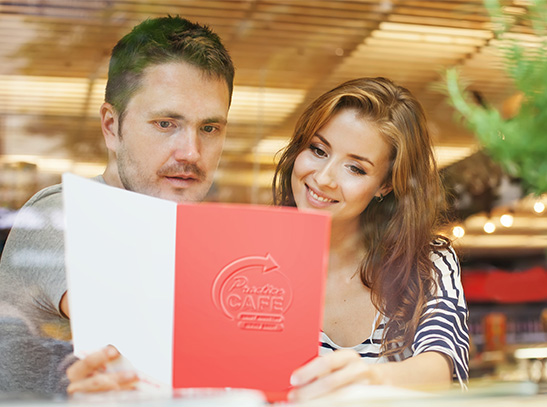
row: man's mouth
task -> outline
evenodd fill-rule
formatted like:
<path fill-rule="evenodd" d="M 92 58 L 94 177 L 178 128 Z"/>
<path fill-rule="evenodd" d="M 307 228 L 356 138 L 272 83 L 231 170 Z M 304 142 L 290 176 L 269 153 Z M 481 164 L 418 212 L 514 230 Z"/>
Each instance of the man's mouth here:
<path fill-rule="evenodd" d="M 194 185 L 200 181 L 198 177 L 192 174 L 186 174 L 182 175 L 177 174 L 173 175 L 165 175 L 163 176 L 173 187 L 178 188 L 187 188 Z"/>
<path fill-rule="evenodd" d="M 173 183 L 183 183 L 190 184 L 198 183 L 206 179 L 206 174 L 201 168 L 194 164 L 183 163 L 179 163 L 166 166 L 157 171 L 157 177 L 163 178 Z"/>
<path fill-rule="evenodd" d="M 196 181 L 199 179 L 194 175 L 165 175 L 166 178 L 178 180 L 191 181 Z"/>

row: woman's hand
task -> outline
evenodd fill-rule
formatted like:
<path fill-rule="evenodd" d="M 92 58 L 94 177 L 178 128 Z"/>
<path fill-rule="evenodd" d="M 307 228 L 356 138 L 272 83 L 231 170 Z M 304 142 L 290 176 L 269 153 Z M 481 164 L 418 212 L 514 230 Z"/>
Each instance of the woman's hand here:
<path fill-rule="evenodd" d="M 79 392 L 85 393 L 118 390 L 132 390 L 136 388 L 138 377 L 135 372 L 128 371 L 108 372 L 106 368 L 108 363 L 115 361 L 120 357 L 120 353 L 112 346 L 107 346 L 101 350 L 97 351 L 74 363 L 67 369 L 67 376 L 70 382 L 66 393 L 71 394 Z"/>
<path fill-rule="evenodd" d="M 392 362 L 368 364 L 364 362 L 358 353 L 349 349 L 336 351 L 323 356 L 317 357 L 307 364 L 294 371 L 291 377 L 291 384 L 295 387 L 289 394 L 289 400 L 294 401 L 303 401 L 323 396 L 353 384 L 385 385 L 390 386 L 417 388 L 427 388 L 431 390 L 446 389 L 450 386 L 452 378 L 452 368 L 451 359 L 443 354 L 433 351 L 425 352 L 407 359 L 401 362 Z"/>
<path fill-rule="evenodd" d="M 322 396 L 352 384 L 387 384 L 383 377 L 382 370 L 388 368 L 387 364 L 379 365 L 372 365 L 364 363 L 359 354 L 352 350 L 339 350 L 324 356 L 317 357 L 307 364 L 294 371 L 291 377 L 291 384 L 295 387 L 289 394 L 290 401 L 304 401 Z M 378 369 L 381 365 L 382 369 Z"/>

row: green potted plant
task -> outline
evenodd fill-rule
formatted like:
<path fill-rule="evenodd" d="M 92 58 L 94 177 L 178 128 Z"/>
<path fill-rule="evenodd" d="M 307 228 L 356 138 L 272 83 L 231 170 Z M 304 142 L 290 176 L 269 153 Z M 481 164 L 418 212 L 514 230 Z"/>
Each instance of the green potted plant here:
<path fill-rule="evenodd" d="M 454 107 L 466 126 L 474 133 L 487 154 L 496 162 L 512 177 L 520 178 L 524 194 L 532 193 L 538 195 L 547 192 L 547 0 L 528 0 L 527 12 L 519 19 L 518 24 L 526 28 L 534 39 L 533 43 L 525 44 L 516 36 L 508 35 L 516 23 L 508 19 L 499 0 L 484 0 L 492 19 L 495 37 L 498 41 L 507 73 L 513 80 L 518 91 L 504 103 L 504 108 L 499 110 L 487 104 L 475 102 L 471 94 L 466 88 L 458 70 L 453 68 L 446 71 L 445 80 L 449 103 Z"/>

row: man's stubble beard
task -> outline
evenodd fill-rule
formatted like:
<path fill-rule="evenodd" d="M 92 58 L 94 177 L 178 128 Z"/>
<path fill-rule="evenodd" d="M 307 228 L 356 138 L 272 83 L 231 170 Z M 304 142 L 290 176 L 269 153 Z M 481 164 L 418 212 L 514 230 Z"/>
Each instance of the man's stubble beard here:
<path fill-rule="evenodd" d="M 175 164 L 161 167 L 155 174 L 160 178 L 165 175 L 178 172 L 191 173 L 195 174 L 202 188 L 198 188 L 199 191 L 194 191 L 184 190 L 185 194 L 177 196 L 177 199 L 170 198 L 162 196 L 160 187 L 155 186 L 153 180 L 146 177 L 140 169 L 139 163 L 133 159 L 131 155 L 125 147 L 125 143 L 123 142 L 122 123 L 118 123 L 118 136 L 120 140 L 120 149 L 116 156 L 118 175 L 123 186 L 126 190 L 176 202 L 201 202 L 206 196 L 212 184 L 212 180 L 208 182 L 205 172 L 195 164 L 183 163 Z M 196 192 L 197 196 L 188 198 L 186 195 L 190 192 Z M 144 180 L 147 181 L 143 183 L 133 182 L 137 180 Z M 132 174 L 132 169 L 138 170 Z"/>

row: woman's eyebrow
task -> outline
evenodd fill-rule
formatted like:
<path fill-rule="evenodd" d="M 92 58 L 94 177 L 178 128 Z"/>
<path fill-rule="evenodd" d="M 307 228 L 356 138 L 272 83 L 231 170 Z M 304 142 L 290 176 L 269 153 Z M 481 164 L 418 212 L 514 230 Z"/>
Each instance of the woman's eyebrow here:
<path fill-rule="evenodd" d="M 318 133 L 314 134 L 328 147 L 331 147 L 330 143 L 321 135 Z"/>
<path fill-rule="evenodd" d="M 369 159 L 365 157 L 360 156 L 355 154 L 350 154 L 349 156 L 359 161 L 363 161 L 368 163 L 372 166 L 374 166 L 374 163 Z"/>
<path fill-rule="evenodd" d="M 372 166 L 374 166 L 374 163 L 369 159 L 365 157 L 360 156 L 355 154 L 349 154 L 349 158 L 350 157 L 359 161 L 367 162 L 368 163 Z M 321 140 L 327 147 L 331 147 L 330 143 L 321 135 L 317 133 L 316 134 L 315 136 Z"/>

